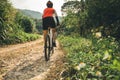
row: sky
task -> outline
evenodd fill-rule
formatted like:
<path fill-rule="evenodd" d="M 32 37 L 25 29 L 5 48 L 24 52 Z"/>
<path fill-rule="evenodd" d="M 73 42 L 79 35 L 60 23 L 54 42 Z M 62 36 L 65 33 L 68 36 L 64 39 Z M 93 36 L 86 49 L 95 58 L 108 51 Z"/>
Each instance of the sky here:
<path fill-rule="evenodd" d="M 36 11 L 43 13 L 43 11 L 46 7 L 46 4 L 48 0 L 10 0 L 10 1 L 15 8 L 22 9 L 26 9 Z M 64 1 L 65 0 L 51 0 L 53 3 L 53 7 L 56 11 L 59 16 L 61 16 L 61 6 L 63 5 Z"/>

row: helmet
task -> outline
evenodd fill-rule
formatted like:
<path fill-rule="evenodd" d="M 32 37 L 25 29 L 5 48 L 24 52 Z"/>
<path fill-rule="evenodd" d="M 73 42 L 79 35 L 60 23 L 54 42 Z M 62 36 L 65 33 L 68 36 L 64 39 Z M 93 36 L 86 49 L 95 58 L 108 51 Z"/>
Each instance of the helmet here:
<path fill-rule="evenodd" d="M 47 5 L 48 8 L 52 8 L 53 7 L 53 3 L 49 0 L 46 5 Z"/>

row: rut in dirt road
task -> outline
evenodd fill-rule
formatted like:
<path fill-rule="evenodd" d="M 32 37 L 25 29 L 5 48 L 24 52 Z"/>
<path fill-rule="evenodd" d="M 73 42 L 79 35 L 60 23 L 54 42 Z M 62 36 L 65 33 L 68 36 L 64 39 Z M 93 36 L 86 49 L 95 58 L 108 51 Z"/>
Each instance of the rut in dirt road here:
<path fill-rule="evenodd" d="M 50 64 L 50 63 L 45 61 L 43 55 L 41 58 L 36 60 L 37 61 L 26 61 L 17 66 L 6 74 L 4 77 L 5 80 L 28 80 L 38 75 L 39 75 L 44 72 L 49 68 Z"/>

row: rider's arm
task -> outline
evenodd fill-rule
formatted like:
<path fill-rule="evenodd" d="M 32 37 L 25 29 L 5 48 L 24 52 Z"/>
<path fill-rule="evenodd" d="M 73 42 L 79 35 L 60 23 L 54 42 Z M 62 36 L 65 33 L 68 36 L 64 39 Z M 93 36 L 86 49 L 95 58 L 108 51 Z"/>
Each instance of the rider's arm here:
<path fill-rule="evenodd" d="M 57 27 L 59 25 L 59 21 L 58 16 L 55 10 L 55 17 L 57 21 Z"/>

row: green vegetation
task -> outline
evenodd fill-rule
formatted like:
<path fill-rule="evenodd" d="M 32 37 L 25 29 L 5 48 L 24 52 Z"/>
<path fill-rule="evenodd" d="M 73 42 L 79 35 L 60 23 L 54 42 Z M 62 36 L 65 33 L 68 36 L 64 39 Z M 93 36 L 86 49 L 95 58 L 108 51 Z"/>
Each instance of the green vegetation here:
<path fill-rule="evenodd" d="M 8 0 L 0 0 L 0 45 L 13 44 L 18 43 L 25 42 L 33 40 L 40 38 L 40 35 L 36 34 L 37 33 L 38 33 L 36 26 L 36 23 L 34 19 L 24 15 L 25 14 L 23 14 L 18 10 L 14 8 Z"/>
<path fill-rule="evenodd" d="M 63 15 L 67 15 L 64 18 L 63 22 L 64 26 L 71 28 L 74 27 L 81 36 L 86 36 L 86 35 L 91 33 L 91 31 L 98 32 L 102 32 L 102 35 L 107 37 L 108 36 L 112 36 L 118 38 L 120 38 L 120 25 L 119 27 L 120 21 L 120 13 L 119 9 L 120 5 L 120 1 L 118 0 L 105 0 L 107 1 L 101 0 L 83 0 L 79 1 L 75 0 L 71 1 L 68 0 L 62 7 Z"/>
<path fill-rule="evenodd" d="M 98 39 L 94 38 L 92 39 L 88 39 L 78 36 L 74 37 L 70 36 L 60 36 L 59 39 L 62 46 L 67 54 L 66 59 L 67 57 L 66 72 L 68 74 L 61 76 L 65 79 L 63 80 L 77 80 L 79 79 L 86 80 L 90 79 L 88 80 L 119 80 L 120 78 L 119 73 L 120 75 L 120 53 L 119 55 L 120 49 L 118 44 L 113 37 L 106 38 L 102 38 Z"/>
<path fill-rule="evenodd" d="M 34 20 L 34 23 L 36 27 L 34 28 L 33 32 L 36 32 L 42 34 L 42 13 L 34 11 L 24 9 L 23 11 L 23 9 L 19 9 L 19 13 L 20 12 L 24 15 L 33 19 L 31 20 Z"/>
<path fill-rule="evenodd" d="M 31 18 L 23 15 L 22 13 L 18 12 L 17 12 L 15 20 L 16 24 L 17 22 L 19 26 L 20 25 L 24 32 L 28 33 L 32 33 L 36 31 L 35 28 L 36 30 L 35 25 L 36 27 L 35 21 Z"/>
<path fill-rule="evenodd" d="M 15 32 L 7 35 L 8 37 L 2 41 L 0 43 L 2 45 L 11 44 L 22 43 L 35 40 L 41 37 L 39 36 L 41 35 L 34 34 L 30 33 L 32 34 L 29 33 L 29 34 L 19 30 L 18 32 Z"/>
<path fill-rule="evenodd" d="M 59 36 L 59 40 L 63 48 L 67 54 L 66 57 L 66 68 L 63 73 L 62 76 L 63 80 L 120 80 L 120 53 L 120 39 L 120 13 L 119 9 L 120 5 L 120 1 L 118 0 L 105 0 L 107 1 L 101 0 L 83 0 L 79 1 L 75 0 L 71 1 L 67 0 L 62 7 L 63 14 L 65 14 L 62 23 L 60 30 L 61 35 Z"/>

